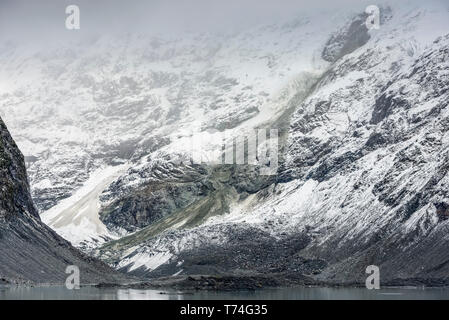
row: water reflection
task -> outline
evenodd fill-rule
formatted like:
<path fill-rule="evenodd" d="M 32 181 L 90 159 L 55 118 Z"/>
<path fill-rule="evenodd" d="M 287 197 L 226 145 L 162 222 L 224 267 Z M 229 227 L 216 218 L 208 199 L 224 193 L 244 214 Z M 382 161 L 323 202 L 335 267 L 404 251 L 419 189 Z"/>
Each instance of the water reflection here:
<path fill-rule="evenodd" d="M 245 300 L 259 300 L 263 299 L 272 300 L 280 299 L 293 300 L 349 300 L 353 299 L 364 300 L 389 300 L 412 299 L 449 300 L 449 288 L 433 289 L 396 289 L 392 288 L 377 290 L 368 290 L 364 288 L 293 288 L 271 289 L 252 291 L 236 291 L 224 292 L 202 291 L 182 292 L 176 291 L 125 289 L 83 287 L 79 290 L 69 290 L 64 287 L 53 287 L 24 287 L 0 288 L 0 300 L 43 300 L 47 299 L 54 300 L 164 300 L 181 300 L 185 299 L 192 300 L 230 300 L 234 299 Z"/>
<path fill-rule="evenodd" d="M 118 290 L 117 291 L 117 299 L 120 300 L 167 300 L 169 299 L 169 295 L 163 292 L 154 290 L 147 290 L 125 289 L 120 289 Z"/>

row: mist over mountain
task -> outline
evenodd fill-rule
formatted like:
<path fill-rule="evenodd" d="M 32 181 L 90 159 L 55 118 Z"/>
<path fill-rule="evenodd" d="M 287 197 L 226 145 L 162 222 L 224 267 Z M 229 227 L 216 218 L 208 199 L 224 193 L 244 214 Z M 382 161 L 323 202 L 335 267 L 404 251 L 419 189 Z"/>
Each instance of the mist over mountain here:
<path fill-rule="evenodd" d="M 338 10 L 352 10 L 356 12 L 362 12 L 371 2 L 357 0 L 329 1 L 328 0 L 313 2 L 303 0 L 259 1 L 254 0 L 238 1 L 199 0 L 191 1 L 133 0 L 132 5 L 116 0 L 109 0 L 90 1 L 84 0 L 73 2 L 67 0 L 59 1 L 45 0 L 37 2 L 1 0 L 0 5 L 0 24 L 2 37 L 21 41 L 55 42 L 91 36 L 98 33 L 108 35 L 124 33 L 173 34 L 181 35 L 187 32 L 201 33 L 206 32 L 238 32 L 255 26 L 288 20 L 307 12 L 314 12 Z M 75 33 L 65 30 L 65 8 L 70 5 L 76 5 L 80 8 L 82 24 L 81 29 Z"/>

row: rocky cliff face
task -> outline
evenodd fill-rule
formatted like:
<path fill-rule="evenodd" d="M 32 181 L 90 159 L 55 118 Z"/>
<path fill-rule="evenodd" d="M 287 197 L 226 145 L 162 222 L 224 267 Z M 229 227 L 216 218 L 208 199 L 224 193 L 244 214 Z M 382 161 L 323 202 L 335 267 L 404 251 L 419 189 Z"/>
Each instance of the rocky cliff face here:
<path fill-rule="evenodd" d="M 88 257 L 74 248 L 70 244 L 41 222 L 31 198 L 25 166 L 24 158 L 11 137 L 3 121 L 0 118 L 0 253 L 0 278 L 3 283 L 22 283 L 26 282 L 49 283 L 63 283 L 68 275 L 64 273 L 68 265 L 77 265 L 80 269 L 81 282 L 88 283 L 110 280 L 120 280 L 124 278 L 98 260 Z"/>
<path fill-rule="evenodd" d="M 33 204 L 30 194 L 28 181 L 25 167 L 24 158 L 7 130 L 6 126 L 0 118 L 0 181 L 2 182 L 0 192 L 0 218 L 5 220 L 9 219 L 19 211 L 28 216 L 38 218 L 38 213 Z"/>
<path fill-rule="evenodd" d="M 399 48 L 401 60 L 393 48 L 368 47 L 365 52 L 344 59 L 329 71 L 319 84 L 315 93 L 299 107 L 292 121 L 287 168 L 298 180 L 313 184 L 313 194 L 308 199 L 310 207 L 305 211 L 300 225 L 309 227 L 316 240 L 305 250 L 335 265 L 324 274 L 340 281 L 353 278 L 356 269 L 362 270 L 366 264 L 380 265 L 386 279 L 407 277 L 428 278 L 448 278 L 447 256 L 442 248 L 447 245 L 444 234 L 446 227 L 444 210 L 447 200 L 447 101 L 448 97 L 447 58 L 449 44 L 447 35 L 438 38 L 419 54 Z M 335 87 L 334 83 L 343 82 L 349 81 L 344 87 Z"/>

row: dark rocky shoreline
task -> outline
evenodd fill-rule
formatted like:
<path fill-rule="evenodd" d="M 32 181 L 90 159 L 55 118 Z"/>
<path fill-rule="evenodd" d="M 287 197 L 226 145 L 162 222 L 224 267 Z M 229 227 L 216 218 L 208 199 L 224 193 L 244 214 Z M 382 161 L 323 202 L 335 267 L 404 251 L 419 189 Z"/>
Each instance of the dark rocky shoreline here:
<path fill-rule="evenodd" d="M 235 290 L 255 290 L 272 288 L 315 287 L 348 288 L 360 288 L 365 287 L 365 283 L 353 282 L 340 283 L 317 280 L 307 276 L 291 274 L 259 274 L 246 276 L 240 275 L 197 275 L 166 277 L 158 278 L 153 280 L 126 284 L 110 283 L 100 283 L 94 286 L 97 288 L 109 288 L 132 289 L 165 289 L 188 290 L 237 291 Z M 408 279 L 393 279 L 381 284 L 381 288 L 398 288 L 402 287 L 431 288 L 440 288 L 449 287 L 449 280 L 445 279 L 429 279 L 412 278 Z"/>
<path fill-rule="evenodd" d="M 100 289 L 124 289 L 147 290 L 175 290 L 187 293 L 193 291 L 214 291 L 218 292 L 235 291 L 251 291 L 267 289 L 294 288 L 364 288 L 366 284 L 358 282 L 351 282 L 339 283 L 335 282 L 318 280 L 308 276 L 293 274 L 286 274 L 278 273 L 276 274 L 230 275 L 192 275 L 165 277 L 157 278 L 150 280 L 144 280 L 133 282 L 102 282 L 95 284 L 81 284 L 81 287 L 94 287 Z M 431 279 L 412 278 L 408 279 L 394 279 L 381 283 L 381 289 L 402 288 L 414 289 L 449 288 L 449 280 L 445 279 Z M 19 287 L 61 286 L 61 283 L 50 283 L 40 284 L 27 281 L 20 282 L 4 279 L 0 279 L 0 288 Z"/>

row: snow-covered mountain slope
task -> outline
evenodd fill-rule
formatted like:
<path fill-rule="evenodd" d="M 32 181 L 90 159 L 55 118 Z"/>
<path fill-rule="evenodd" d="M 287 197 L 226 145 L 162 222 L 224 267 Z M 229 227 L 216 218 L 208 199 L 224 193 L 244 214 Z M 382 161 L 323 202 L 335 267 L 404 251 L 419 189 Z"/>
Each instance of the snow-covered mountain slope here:
<path fill-rule="evenodd" d="M 329 63 L 321 58 L 322 45 L 335 26 L 351 17 L 351 12 L 344 11 L 330 15 L 327 11 L 319 20 L 306 15 L 291 21 L 258 27 L 234 34 L 186 34 L 179 36 L 158 36 L 127 34 L 119 37 L 101 36 L 59 43 L 43 48 L 37 45 L 22 46 L 13 42 L 3 43 L 0 52 L 0 79 L 8 79 L 0 94 L 0 113 L 8 124 L 18 144 L 25 154 L 34 200 L 45 221 L 74 243 L 80 243 L 81 239 L 68 230 L 78 230 L 84 214 L 69 213 L 80 220 L 66 225 L 56 224 L 55 216 L 59 216 L 67 205 L 78 201 L 80 189 L 89 188 L 89 181 L 96 172 L 129 162 L 129 171 L 120 178 L 122 187 L 102 198 L 107 204 L 121 199 L 123 193 L 147 183 L 148 169 L 156 159 L 166 163 L 166 156 L 190 151 L 183 139 L 199 132 L 225 131 L 231 137 L 259 126 L 283 114 L 287 101 L 303 87 L 310 85 L 306 80 L 320 75 Z M 116 225 L 114 229 L 135 230 L 143 225 L 136 223 L 129 226 Z M 93 238 L 104 235 L 103 230 Z M 322 31 L 317 33 L 317 24 Z M 99 201 L 96 196 L 91 202 Z"/>
<path fill-rule="evenodd" d="M 187 34 L 177 37 L 162 37 L 129 34 L 122 37 L 101 36 L 72 43 L 59 43 L 45 49 L 33 46 L 25 47 L 8 43 L 2 45 L 0 56 L 2 78 L 8 79 L 8 86 L 2 90 L 0 111 L 14 134 L 15 139 L 27 157 L 33 193 L 38 208 L 42 211 L 49 209 L 61 199 L 70 195 L 85 182 L 94 170 L 104 165 L 111 165 L 138 158 L 193 132 L 208 129 L 222 130 L 235 128 L 244 121 L 255 117 L 258 124 L 277 111 L 295 88 L 295 78 L 302 71 L 315 71 L 320 62 L 319 46 L 333 27 L 332 21 L 322 23 L 323 33 L 315 34 L 313 25 L 306 17 L 285 24 L 261 27 L 243 33 L 227 35 Z"/>
<path fill-rule="evenodd" d="M 0 74 L 8 74 L 10 81 L 0 98 L 0 109 L 27 157 L 34 197 L 45 221 L 73 242 L 87 250 L 112 238 L 118 238 L 102 245 L 94 253 L 118 269 L 144 276 L 209 273 L 301 273 L 339 282 L 363 279 L 366 265 L 379 264 L 384 278 L 447 278 L 445 233 L 448 203 L 445 195 L 446 157 L 447 55 L 449 24 L 449 8 L 444 2 L 386 1 L 381 12 L 381 29 L 368 31 L 363 22 L 368 17 L 357 8 L 306 14 L 294 21 L 260 27 L 234 34 L 189 34 L 178 38 L 129 35 L 119 38 L 104 36 L 85 40 L 76 47 L 70 45 L 48 49 L 15 47 L 9 44 L 0 51 Z M 280 166 L 276 175 L 263 177 L 255 166 L 243 165 L 178 164 L 173 157 L 190 151 L 185 139 L 198 132 L 225 132 L 231 137 L 242 137 L 252 128 L 279 128 Z M 113 171 L 119 164 L 128 169 L 117 177 L 97 173 Z"/>
<path fill-rule="evenodd" d="M 205 273 L 256 270 L 260 272 L 308 272 L 320 278 L 341 282 L 363 280 L 366 266 L 373 264 L 381 267 L 383 279 L 389 281 L 398 278 L 446 279 L 448 274 L 445 231 L 447 227 L 447 124 L 448 79 L 449 15 L 447 5 L 440 6 L 394 7 L 380 30 L 370 32 L 371 39 L 360 48 L 338 59 L 321 78 L 310 95 L 297 106 L 291 118 L 284 162 L 277 177 L 278 182 L 231 205 L 228 214 L 211 218 L 205 224 L 192 228 L 180 228 L 175 223 L 162 233 L 153 225 L 128 237 L 110 243 L 101 248 L 99 255 L 123 270 L 154 276 L 173 273 Z M 298 239 L 296 250 L 291 239 Z"/>
<path fill-rule="evenodd" d="M 106 226 L 100 221 L 98 213 L 101 206 L 100 199 L 100 195 L 108 185 L 112 182 L 124 171 L 126 171 L 126 165 L 120 165 L 112 167 L 108 167 L 104 169 L 100 169 L 90 175 L 89 180 L 84 183 L 83 187 L 76 191 L 74 195 L 64 200 L 41 215 L 42 221 L 53 228 L 55 231 L 66 239 L 70 239 L 73 245 L 81 248 L 88 246 L 101 244 L 111 239 L 117 238 L 117 234 L 108 230 Z"/>

